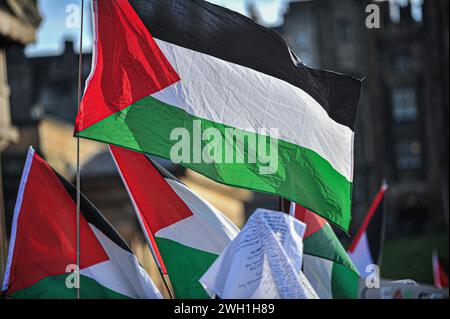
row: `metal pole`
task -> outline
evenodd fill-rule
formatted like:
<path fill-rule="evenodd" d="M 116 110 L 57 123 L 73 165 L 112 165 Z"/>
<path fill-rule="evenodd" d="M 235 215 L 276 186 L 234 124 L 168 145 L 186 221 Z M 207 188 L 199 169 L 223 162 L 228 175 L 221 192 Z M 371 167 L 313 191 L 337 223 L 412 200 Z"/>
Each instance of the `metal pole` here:
<path fill-rule="evenodd" d="M 81 192 L 80 169 L 80 140 L 77 136 L 77 147 L 76 170 L 76 254 L 77 276 L 77 284 L 76 291 L 77 299 L 80 299 L 80 238 L 80 196 Z M 81 0 L 80 34 L 79 49 L 79 57 L 78 80 L 78 110 L 80 109 L 81 99 L 82 73 L 83 41 L 83 35 L 84 13 L 84 0 Z"/>

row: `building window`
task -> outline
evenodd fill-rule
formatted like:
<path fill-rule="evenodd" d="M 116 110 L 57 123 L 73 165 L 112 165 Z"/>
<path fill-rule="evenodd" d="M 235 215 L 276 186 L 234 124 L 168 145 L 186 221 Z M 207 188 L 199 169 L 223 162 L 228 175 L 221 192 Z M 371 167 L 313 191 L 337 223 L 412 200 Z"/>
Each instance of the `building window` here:
<path fill-rule="evenodd" d="M 406 73 L 411 70 L 412 61 L 409 53 L 404 51 L 398 51 L 393 54 L 392 58 L 393 70 L 397 73 Z"/>
<path fill-rule="evenodd" d="M 406 88 L 397 88 L 392 91 L 392 114 L 395 122 L 399 123 L 403 122 L 407 122 L 416 121 L 418 114 L 417 105 L 416 92 L 414 88 L 408 87 Z"/>
<path fill-rule="evenodd" d="M 396 158 L 397 168 L 400 170 L 414 170 L 419 169 L 423 166 L 422 150 L 422 146 L 420 142 L 416 141 L 409 141 L 407 142 L 399 142 L 396 146 Z"/>

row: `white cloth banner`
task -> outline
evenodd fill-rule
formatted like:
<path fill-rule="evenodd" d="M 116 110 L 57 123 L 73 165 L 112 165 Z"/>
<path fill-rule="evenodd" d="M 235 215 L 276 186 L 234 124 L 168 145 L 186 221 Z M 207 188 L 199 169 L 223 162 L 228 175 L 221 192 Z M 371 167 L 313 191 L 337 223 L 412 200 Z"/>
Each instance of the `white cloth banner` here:
<path fill-rule="evenodd" d="M 237 237 L 231 242 L 200 280 L 200 281 L 212 298 L 215 295 L 223 299 L 316 299 L 318 296 L 302 272 L 303 236 L 306 228 L 305 224 L 286 214 L 262 209 L 258 209 L 251 217 Z"/>

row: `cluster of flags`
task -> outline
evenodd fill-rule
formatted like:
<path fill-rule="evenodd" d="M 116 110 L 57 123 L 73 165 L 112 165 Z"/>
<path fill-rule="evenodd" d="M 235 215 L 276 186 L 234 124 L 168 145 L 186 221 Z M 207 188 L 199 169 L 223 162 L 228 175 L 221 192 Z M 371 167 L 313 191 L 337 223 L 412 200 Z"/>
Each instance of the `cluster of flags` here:
<path fill-rule="evenodd" d="M 76 287 L 83 287 L 80 291 L 80 298 L 162 298 L 149 276 L 139 264 L 137 259 L 127 244 L 107 221 L 85 197 L 81 195 L 80 208 L 81 212 L 80 223 L 80 282 L 74 274 L 77 259 L 76 252 L 76 188 L 53 170 L 31 147 L 27 156 L 14 213 L 7 264 L 2 290 L 3 294 L 9 298 L 76 298 Z"/>
<path fill-rule="evenodd" d="M 94 40 L 93 69 L 88 81 L 75 126 L 75 136 L 109 144 L 110 151 L 135 210 L 137 218 L 165 283 L 177 298 L 239 297 L 332 298 L 358 298 L 361 268 L 375 259 L 370 259 L 365 229 L 378 208 L 386 189 L 377 198 L 360 233 L 347 254 L 328 221 L 347 231 L 350 224 L 353 175 L 353 141 L 356 112 L 360 91 L 360 81 L 348 76 L 309 68 L 296 57 L 277 34 L 236 13 L 201 0 L 93 0 Z M 81 195 L 80 246 L 80 282 L 71 282 L 72 267 L 76 262 L 76 190 L 30 148 L 23 174 L 13 221 L 7 269 L 2 289 L 4 295 L 11 298 L 74 298 L 78 284 L 81 298 L 163 298 L 123 239 L 85 197 Z M 278 142 L 278 165 L 271 174 L 260 174 L 261 163 L 227 163 L 224 153 L 208 164 L 191 154 L 180 164 L 221 183 L 277 195 L 292 201 L 290 216 L 275 212 L 260 211 L 255 214 L 241 231 L 222 213 L 145 155 L 150 154 L 169 159 L 174 142 L 170 132 L 180 127 L 195 136 L 195 121 L 200 121 L 200 129 L 214 128 L 220 132 L 229 146 L 237 146 L 237 141 L 226 137 L 226 129 L 241 131 L 267 146 L 267 137 Z M 263 131 L 259 128 L 279 128 L 278 133 Z M 258 154 L 256 147 L 245 152 Z M 201 140 L 200 148 L 209 142 Z"/>
<path fill-rule="evenodd" d="M 161 168 L 160 171 L 151 163 L 147 156 L 131 151 L 111 146 L 111 152 L 135 207 L 137 216 L 149 245 L 157 257 L 157 261 L 163 273 L 168 275 L 177 298 L 206 298 L 207 294 L 198 281 L 226 246 L 237 236 L 239 229 L 223 214 Z"/>
<path fill-rule="evenodd" d="M 260 174 L 260 163 L 227 163 L 224 157 L 209 163 L 195 160 L 194 154 L 181 164 L 221 183 L 278 195 L 299 203 L 293 216 L 304 229 L 295 237 L 298 242 L 293 256 L 286 256 L 286 266 L 293 262 L 293 274 L 304 268 L 306 274 L 294 280 L 306 285 L 295 287 L 292 294 L 285 291 L 278 292 L 276 296 L 297 296 L 300 290 L 306 295 L 327 298 L 356 298 L 357 272 L 324 217 L 346 230 L 349 226 L 351 201 L 354 124 L 361 82 L 345 75 L 312 69 L 301 63 L 277 34 L 236 13 L 204 1 L 164 0 L 131 0 L 103 1 L 93 0 L 94 47 L 92 72 L 88 80 L 75 125 L 75 135 L 109 144 L 111 153 L 132 202 L 142 230 L 167 286 L 172 288 L 176 298 L 208 298 L 208 293 L 199 281 L 225 249 L 231 246 L 240 231 L 227 217 L 142 153 L 151 154 L 170 159 L 170 150 L 175 145 L 170 132 L 181 127 L 193 136 L 195 121 L 201 121 L 201 129 L 216 128 L 235 150 L 238 140 L 226 139 L 226 129 L 245 132 L 256 140 L 258 145 L 268 137 L 277 141 L 277 166 L 271 174 Z M 74 297 L 75 290 L 67 289 L 68 265 L 76 263 L 75 189 L 30 149 L 15 213 L 7 271 L 2 291 L 9 297 Z M 80 287 L 81 297 L 116 298 L 158 298 L 162 297 L 126 244 L 87 199 L 82 197 L 80 239 Z M 304 236 L 305 264 L 296 257 L 302 254 Z M 261 151 L 249 144 L 246 153 Z M 279 132 L 263 131 L 259 128 L 279 128 Z"/>

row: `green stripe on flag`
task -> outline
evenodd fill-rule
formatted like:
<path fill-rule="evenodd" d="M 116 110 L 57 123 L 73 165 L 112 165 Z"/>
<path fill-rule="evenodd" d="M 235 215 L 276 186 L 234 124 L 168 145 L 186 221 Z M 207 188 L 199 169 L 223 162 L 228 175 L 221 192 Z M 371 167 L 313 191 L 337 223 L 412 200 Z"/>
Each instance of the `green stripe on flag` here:
<path fill-rule="evenodd" d="M 266 166 L 259 163 L 215 163 L 211 164 L 201 163 L 181 163 L 184 167 L 189 168 L 221 183 L 282 196 L 297 203 L 331 221 L 347 231 L 350 223 L 352 183 L 333 168 L 331 164 L 312 150 L 278 139 L 278 167 L 275 173 L 265 175 L 261 174 L 259 169 Z M 196 117 L 178 108 L 161 102 L 149 96 L 114 114 L 78 133 L 77 136 L 115 145 L 134 150 L 170 159 L 171 148 L 179 141 L 170 141 L 171 131 L 177 128 L 186 128 L 193 137 L 193 122 L 200 119 L 202 132 L 208 128 L 215 128 L 220 132 L 225 142 L 225 128 L 233 128 L 225 125 Z M 244 133 L 260 141 L 261 136 L 255 133 Z M 271 141 L 264 138 L 268 150 Z M 202 141 L 202 151 L 209 141 Z M 228 141 L 236 148 L 236 141 Z M 247 146 L 245 152 L 246 160 L 248 153 Z"/>
<path fill-rule="evenodd" d="M 359 280 L 359 276 L 355 272 L 348 268 L 338 263 L 333 263 L 331 282 L 332 294 L 334 299 L 358 299 Z"/>
<path fill-rule="evenodd" d="M 357 274 L 357 270 L 340 242 L 329 224 L 325 224 L 321 229 L 314 233 L 304 239 L 304 254 L 306 254 L 326 259 L 342 265 L 348 268 Z"/>
<path fill-rule="evenodd" d="M 75 288 L 67 288 L 66 281 L 68 274 L 53 276 L 44 278 L 31 286 L 13 293 L 11 297 L 19 299 L 76 299 L 77 297 Z M 80 277 L 80 299 L 128 299 L 130 298 L 105 287 L 93 279 L 82 275 Z"/>
<path fill-rule="evenodd" d="M 168 239 L 156 237 L 155 239 L 162 256 L 169 275 L 171 283 L 175 291 L 175 295 L 177 299 L 205 299 L 209 298 L 206 292 L 199 282 L 199 280 L 217 258 L 217 255 L 189 247 Z"/>

